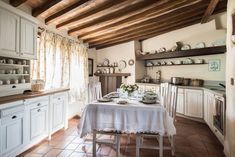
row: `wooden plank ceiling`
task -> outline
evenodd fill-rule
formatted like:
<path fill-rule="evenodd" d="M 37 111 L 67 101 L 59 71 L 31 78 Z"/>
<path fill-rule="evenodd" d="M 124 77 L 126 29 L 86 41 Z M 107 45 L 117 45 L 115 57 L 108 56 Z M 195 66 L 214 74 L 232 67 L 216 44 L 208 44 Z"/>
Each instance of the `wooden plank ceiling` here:
<path fill-rule="evenodd" d="M 209 21 L 212 14 L 214 14 L 226 11 L 227 0 L 10 0 L 11 4 L 16 7 L 24 3 L 25 3 L 32 7 L 32 15 L 40 19 L 45 20 L 45 23 L 49 25 L 55 25 L 57 29 L 63 29 L 67 30 L 69 35 L 74 36 L 85 41 L 85 42 L 89 43 L 90 47 L 99 49 L 134 40 L 143 40 L 165 33 L 188 26 L 198 23 L 204 23 Z"/>

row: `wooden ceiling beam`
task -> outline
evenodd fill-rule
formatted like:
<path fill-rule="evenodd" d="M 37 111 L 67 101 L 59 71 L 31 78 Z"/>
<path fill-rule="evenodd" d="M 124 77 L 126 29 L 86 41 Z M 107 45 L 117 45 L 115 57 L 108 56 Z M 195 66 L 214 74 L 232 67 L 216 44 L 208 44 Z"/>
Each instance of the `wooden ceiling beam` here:
<path fill-rule="evenodd" d="M 80 30 L 80 32 L 78 36 L 78 38 L 84 39 L 93 38 L 102 34 L 110 33 L 122 29 L 134 26 L 142 23 L 146 21 L 149 21 L 154 20 L 154 22 L 156 18 L 161 18 L 161 16 L 166 15 L 171 13 L 173 14 L 177 14 L 183 12 L 188 9 L 192 9 L 192 6 L 198 5 L 199 4 L 197 3 L 202 1 L 199 0 L 198 1 L 192 0 L 190 4 L 189 1 L 180 1 L 182 3 L 179 3 L 179 1 L 173 1 L 170 4 L 170 2 L 163 6 L 159 6 L 159 8 L 154 10 L 156 11 L 145 15 L 139 15 L 138 14 L 139 18 L 136 18 L 135 16 L 130 19 L 125 19 L 117 23 L 113 23 L 109 25 L 104 25 L 106 26 L 96 29 L 86 29 L 86 31 L 84 31 Z M 200 3 L 200 5 L 204 5 L 201 3 Z"/>
<path fill-rule="evenodd" d="M 171 28 L 166 28 L 168 29 L 160 32 L 151 32 L 147 34 L 146 33 L 143 37 L 143 35 L 137 36 L 127 39 L 125 39 L 118 41 L 110 43 L 106 43 L 97 45 L 90 45 L 89 48 L 103 49 L 104 48 L 116 45 L 130 41 L 137 40 L 143 40 L 153 37 L 169 32 L 169 30 L 172 31 L 185 27 L 195 24 L 200 22 L 201 19 L 197 20 L 199 21 L 194 21 L 189 23 L 185 23 L 184 25 L 175 26 Z"/>
<path fill-rule="evenodd" d="M 219 2 L 219 0 L 211 0 L 202 18 L 201 22 L 202 24 L 208 22 L 208 21 L 210 17 L 213 13 L 216 7 Z"/>
<path fill-rule="evenodd" d="M 124 17 L 122 16 L 129 17 L 130 17 L 130 14 L 136 14 L 142 12 L 144 11 L 142 10 L 147 10 L 147 8 L 154 8 L 156 1 L 157 0 L 150 0 L 146 1 L 139 1 L 139 2 L 134 4 L 129 7 L 128 6 L 122 9 L 119 10 L 121 11 L 114 12 L 111 14 L 106 15 L 96 19 L 93 19 L 88 22 L 84 23 L 85 22 L 79 22 L 81 23 L 77 24 L 75 28 L 69 30 L 68 32 L 69 34 L 73 34 L 78 31 L 85 28 L 92 26 L 98 23 L 107 22 L 107 21 L 115 19 L 118 15 L 118 17 Z M 162 1 L 161 2 L 162 4 Z"/>
<path fill-rule="evenodd" d="M 125 35 L 121 36 L 111 39 L 104 40 L 97 42 L 89 42 L 89 44 L 94 45 L 113 42 L 120 41 L 122 41 L 124 39 L 130 39 L 141 36 L 142 37 L 149 33 L 152 34 L 152 33 L 166 31 L 167 29 L 171 30 L 173 28 L 190 23 L 197 21 L 199 21 L 201 19 L 201 15 L 204 13 L 200 13 L 202 14 L 192 17 L 187 17 L 183 19 L 181 19 L 174 21 L 167 21 L 157 26 L 150 28 L 142 29 L 133 31 Z"/>
<path fill-rule="evenodd" d="M 201 6 L 194 10 L 191 10 L 189 9 L 184 12 L 178 14 L 174 14 L 176 13 L 170 15 L 168 14 L 159 19 L 155 19 L 155 21 L 147 22 L 142 24 L 134 25 L 131 27 L 126 28 L 113 32 L 106 34 L 104 34 L 94 38 L 90 38 L 83 41 L 88 43 L 92 42 L 96 42 L 104 40 L 108 40 L 131 33 L 131 32 L 135 32 L 139 30 L 145 30 L 150 28 L 150 29 L 155 27 L 159 28 L 162 24 L 168 21 L 173 22 L 177 21 L 181 22 L 180 21 L 190 17 L 201 16 L 203 13 L 203 8 L 206 8 L 202 6 Z"/>
<path fill-rule="evenodd" d="M 47 1 L 42 5 L 38 7 L 33 9 L 32 12 L 32 16 L 37 17 L 38 16 L 52 7 L 62 1 L 63 0 L 49 0 Z"/>
<path fill-rule="evenodd" d="M 126 14 L 122 16 L 118 16 L 111 19 L 105 21 L 101 21 L 97 23 L 95 23 L 88 25 L 85 27 L 81 27 L 75 28 L 69 31 L 68 33 L 71 35 L 79 35 L 81 38 L 84 34 L 85 35 L 96 32 L 101 30 L 110 28 L 115 26 L 118 24 L 123 24 L 129 21 L 137 20 L 138 19 L 142 19 L 143 17 L 147 17 L 146 18 L 152 15 L 157 11 L 161 10 L 161 9 L 170 5 L 170 6 L 178 4 L 182 4 L 182 2 L 186 2 L 184 0 L 180 0 L 176 2 L 172 2 L 171 0 L 163 0 L 161 1 L 157 1 L 154 3 L 152 3 L 152 5 L 144 7 L 134 11 L 126 13 Z"/>
<path fill-rule="evenodd" d="M 64 29 L 68 28 L 71 29 L 75 27 L 80 23 L 85 23 L 90 21 L 101 17 L 106 15 L 111 14 L 124 8 L 128 6 L 129 7 L 134 4 L 144 0 L 111 0 L 109 3 L 103 6 L 93 10 L 84 14 L 79 15 L 69 20 L 63 22 L 57 25 L 56 24 L 56 28 L 60 29 Z"/>
<path fill-rule="evenodd" d="M 79 0 L 79 1 L 66 8 L 65 8 L 62 10 L 51 15 L 45 19 L 45 23 L 48 24 L 50 24 L 51 23 L 65 14 L 71 14 L 76 10 L 80 9 L 84 4 L 88 3 L 88 1 L 92 2 L 93 3 L 95 2 L 91 0 Z"/>
<path fill-rule="evenodd" d="M 15 7 L 17 7 L 26 2 L 28 0 L 10 0 L 10 4 Z"/>

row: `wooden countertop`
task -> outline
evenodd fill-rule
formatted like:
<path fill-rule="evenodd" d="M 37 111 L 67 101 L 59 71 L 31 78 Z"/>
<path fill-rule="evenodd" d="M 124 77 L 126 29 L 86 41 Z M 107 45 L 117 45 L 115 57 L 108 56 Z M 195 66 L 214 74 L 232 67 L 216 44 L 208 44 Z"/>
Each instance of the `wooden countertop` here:
<path fill-rule="evenodd" d="M 3 104 L 4 104 L 20 100 L 23 100 L 37 97 L 53 94 L 67 91 L 71 90 L 68 88 L 60 88 L 58 89 L 48 90 L 40 92 L 32 92 L 24 94 L 20 94 L 8 96 L 0 97 L 0 105 Z"/>

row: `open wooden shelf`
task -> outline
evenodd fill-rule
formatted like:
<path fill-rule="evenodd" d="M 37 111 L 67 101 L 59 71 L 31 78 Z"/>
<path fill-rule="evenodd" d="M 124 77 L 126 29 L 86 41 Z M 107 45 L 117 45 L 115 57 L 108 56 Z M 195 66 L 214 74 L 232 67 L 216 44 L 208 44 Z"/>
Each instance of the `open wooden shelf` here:
<path fill-rule="evenodd" d="M 95 73 L 94 75 L 98 76 L 102 76 L 115 77 L 121 76 L 122 78 L 122 76 L 127 77 L 132 75 L 129 73 L 103 73 L 99 74 Z"/>
<path fill-rule="evenodd" d="M 166 52 L 154 54 L 142 55 L 136 56 L 136 59 L 139 60 L 154 60 L 163 59 L 178 58 L 182 57 L 197 56 L 206 55 L 221 54 L 226 52 L 226 46 L 217 46 L 215 47 L 211 47 L 201 48 L 195 49 L 185 50 L 170 52 Z"/>
<path fill-rule="evenodd" d="M 110 68 L 119 67 L 117 66 L 105 66 L 101 65 L 103 66 L 98 66 L 97 64 L 98 69 L 100 67 L 100 68 L 107 67 L 105 68 Z"/>
<path fill-rule="evenodd" d="M 154 67 L 167 66 L 180 66 L 187 65 L 185 66 L 190 65 L 200 65 L 209 64 L 207 63 L 195 63 L 191 64 L 178 64 L 166 65 L 168 64 L 164 65 L 160 65 L 146 66 L 145 64 L 145 67 Z"/>

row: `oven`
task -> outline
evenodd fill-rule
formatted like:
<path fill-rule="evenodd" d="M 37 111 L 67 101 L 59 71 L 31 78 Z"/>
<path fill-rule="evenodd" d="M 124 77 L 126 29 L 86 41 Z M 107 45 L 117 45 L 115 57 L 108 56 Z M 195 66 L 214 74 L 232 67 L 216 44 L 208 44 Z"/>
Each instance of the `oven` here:
<path fill-rule="evenodd" d="M 225 129 L 225 110 L 226 106 L 225 103 L 225 99 L 224 97 L 215 95 L 214 111 L 213 118 L 213 124 L 216 129 L 223 135 L 224 135 Z"/>

